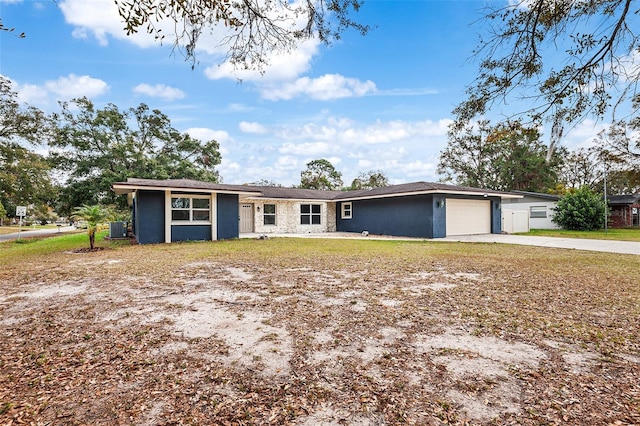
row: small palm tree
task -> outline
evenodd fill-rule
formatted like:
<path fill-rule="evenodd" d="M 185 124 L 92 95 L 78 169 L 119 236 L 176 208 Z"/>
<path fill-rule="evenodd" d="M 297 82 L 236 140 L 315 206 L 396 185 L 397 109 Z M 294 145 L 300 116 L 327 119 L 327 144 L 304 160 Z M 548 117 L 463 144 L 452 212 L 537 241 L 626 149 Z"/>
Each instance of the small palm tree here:
<path fill-rule="evenodd" d="M 95 247 L 95 236 L 98 225 L 108 217 L 109 211 L 98 205 L 84 205 L 75 209 L 73 213 L 74 217 L 82 219 L 87 222 L 87 232 L 89 236 L 90 249 L 93 250 Z"/>

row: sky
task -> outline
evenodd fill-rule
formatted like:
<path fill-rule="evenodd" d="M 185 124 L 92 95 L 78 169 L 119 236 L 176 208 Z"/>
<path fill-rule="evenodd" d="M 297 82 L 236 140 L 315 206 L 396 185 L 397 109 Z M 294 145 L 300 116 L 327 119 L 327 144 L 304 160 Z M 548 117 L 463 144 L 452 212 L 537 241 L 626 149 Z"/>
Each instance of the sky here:
<path fill-rule="evenodd" d="M 49 113 L 59 111 L 58 102 L 85 96 L 101 107 L 112 102 L 122 111 L 143 103 L 168 115 L 174 128 L 203 141 L 217 140 L 223 160 L 217 168 L 224 183 L 240 184 L 266 180 L 287 186 L 300 184 L 300 174 L 310 160 L 327 159 L 342 173 L 345 186 L 362 172 L 382 170 L 392 184 L 420 181 L 434 182 L 443 178 L 436 173 L 439 154 L 447 145 L 446 131 L 453 117 L 451 112 L 465 97 L 465 88 L 473 82 L 478 68 L 471 55 L 478 42 L 483 8 L 489 4 L 482 0 L 367 0 L 353 18 L 374 28 L 365 36 L 351 30 L 328 46 L 311 39 L 292 53 L 272 57 L 264 73 L 235 71 L 223 61 L 215 36 L 205 35 L 200 42 L 195 69 L 166 43 L 161 45 L 145 34 L 127 37 L 112 0 L 0 0 L 0 16 L 4 25 L 16 29 L 15 33 L 0 33 L 0 74 L 12 80 L 20 100 Z M 605 124 L 587 120 L 567 133 L 563 144 L 570 149 L 588 145 Z M 493 113 L 497 116 L 510 115 L 509 105 L 500 105 Z M 491 6 L 507 4 L 506 0 L 491 0 Z M 15 36 L 24 31 L 26 38 Z"/>

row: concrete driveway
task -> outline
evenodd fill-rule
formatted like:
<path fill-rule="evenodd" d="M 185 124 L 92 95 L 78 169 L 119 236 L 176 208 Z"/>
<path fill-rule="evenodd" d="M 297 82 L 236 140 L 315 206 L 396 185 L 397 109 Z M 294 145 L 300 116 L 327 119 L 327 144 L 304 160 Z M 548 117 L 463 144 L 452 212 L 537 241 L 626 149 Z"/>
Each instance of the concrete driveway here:
<path fill-rule="evenodd" d="M 26 226 L 21 233 L 16 233 L 4 234 L 0 235 L 0 242 L 5 241 L 17 240 L 19 235 L 21 239 L 22 238 L 27 238 L 43 236 L 53 234 L 66 232 L 75 230 L 76 228 L 72 226 L 63 226 L 65 227 L 56 228 L 33 230 L 29 230 Z"/>
<path fill-rule="evenodd" d="M 640 242 L 582 239 L 530 236 L 499 234 L 484 234 L 482 235 L 472 235 L 449 237 L 443 239 L 433 240 L 436 241 L 479 242 L 486 243 L 496 243 L 522 245 L 569 249 L 615 253 L 640 255 Z"/>
<path fill-rule="evenodd" d="M 431 239 L 430 242 L 462 242 L 493 243 L 523 245 L 592 251 L 626 254 L 640 255 L 640 242 L 562 238 L 512 235 L 504 234 L 485 234 L 481 235 L 470 235 Z M 345 238 L 390 240 L 426 241 L 422 238 L 398 237 L 374 235 L 364 236 L 358 233 L 332 232 L 325 233 L 291 234 L 264 234 L 268 237 L 299 238 L 331 238 L 338 239 Z M 261 234 L 253 233 L 240 234 L 240 238 L 260 238 Z"/>

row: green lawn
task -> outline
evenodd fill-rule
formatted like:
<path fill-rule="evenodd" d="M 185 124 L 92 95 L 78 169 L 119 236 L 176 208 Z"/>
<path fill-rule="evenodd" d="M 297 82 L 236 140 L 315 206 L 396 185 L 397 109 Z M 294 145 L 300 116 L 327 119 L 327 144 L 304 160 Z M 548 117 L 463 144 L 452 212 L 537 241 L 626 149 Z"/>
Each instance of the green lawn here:
<path fill-rule="evenodd" d="M 605 233 L 605 230 L 587 231 L 550 230 L 542 229 L 533 229 L 528 233 L 521 233 L 515 235 L 543 236 L 550 237 L 575 238 L 590 239 L 615 240 L 624 241 L 640 241 L 640 228 L 627 228 L 625 229 L 608 229 Z"/>
<path fill-rule="evenodd" d="M 0 424 L 204 424 L 255 425 L 366 424 L 406 425 L 570 424 L 575 425 L 640 424 L 640 359 L 640 288 L 632 271 L 640 269 L 640 256 L 500 244 L 354 239 L 280 238 L 132 245 L 126 240 L 107 240 L 101 231 L 95 252 L 77 251 L 89 247 L 85 232 L 0 244 L 0 316 L 4 330 L 0 335 Z"/>

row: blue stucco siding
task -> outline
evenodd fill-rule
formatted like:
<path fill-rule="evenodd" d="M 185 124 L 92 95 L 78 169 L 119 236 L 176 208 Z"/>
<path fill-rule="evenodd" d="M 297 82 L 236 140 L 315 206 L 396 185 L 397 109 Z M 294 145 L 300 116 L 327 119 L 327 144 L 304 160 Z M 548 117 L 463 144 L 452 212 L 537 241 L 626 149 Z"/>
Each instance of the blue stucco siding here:
<path fill-rule="evenodd" d="M 211 225 L 171 225 L 171 242 L 186 241 L 203 241 L 201 240 L 210 241 L 211 239 Z"/>
<path fill-rule="evenodd" d="M 217 194 L 217 239 L 220 240 L 226 239 L 239 238 L 239 196 L 236 194 Z"/>
<path fill-rule="evenodd" d="M 338 203 L 336 211 L 336 227 L 338 232 L 361 232 L 365 230 L 373 234 L 415 237 L 424 238 L 434 238 L 434 198 L 431 194 L 399 197 L 363 200 L 352 201 L 352 219 L 341 219 L 342 203 Z"/>
<path fill-rule="evenodd" d="M 136 204 L 135 213 L 135 224 L 134 228 L 137 241 L 141 244 L 157 243 L 161 243 L 165 242 L 165 197 L 164 192 L 158 191 L 154 191 L 138 190 L 135 199 Z"/>

